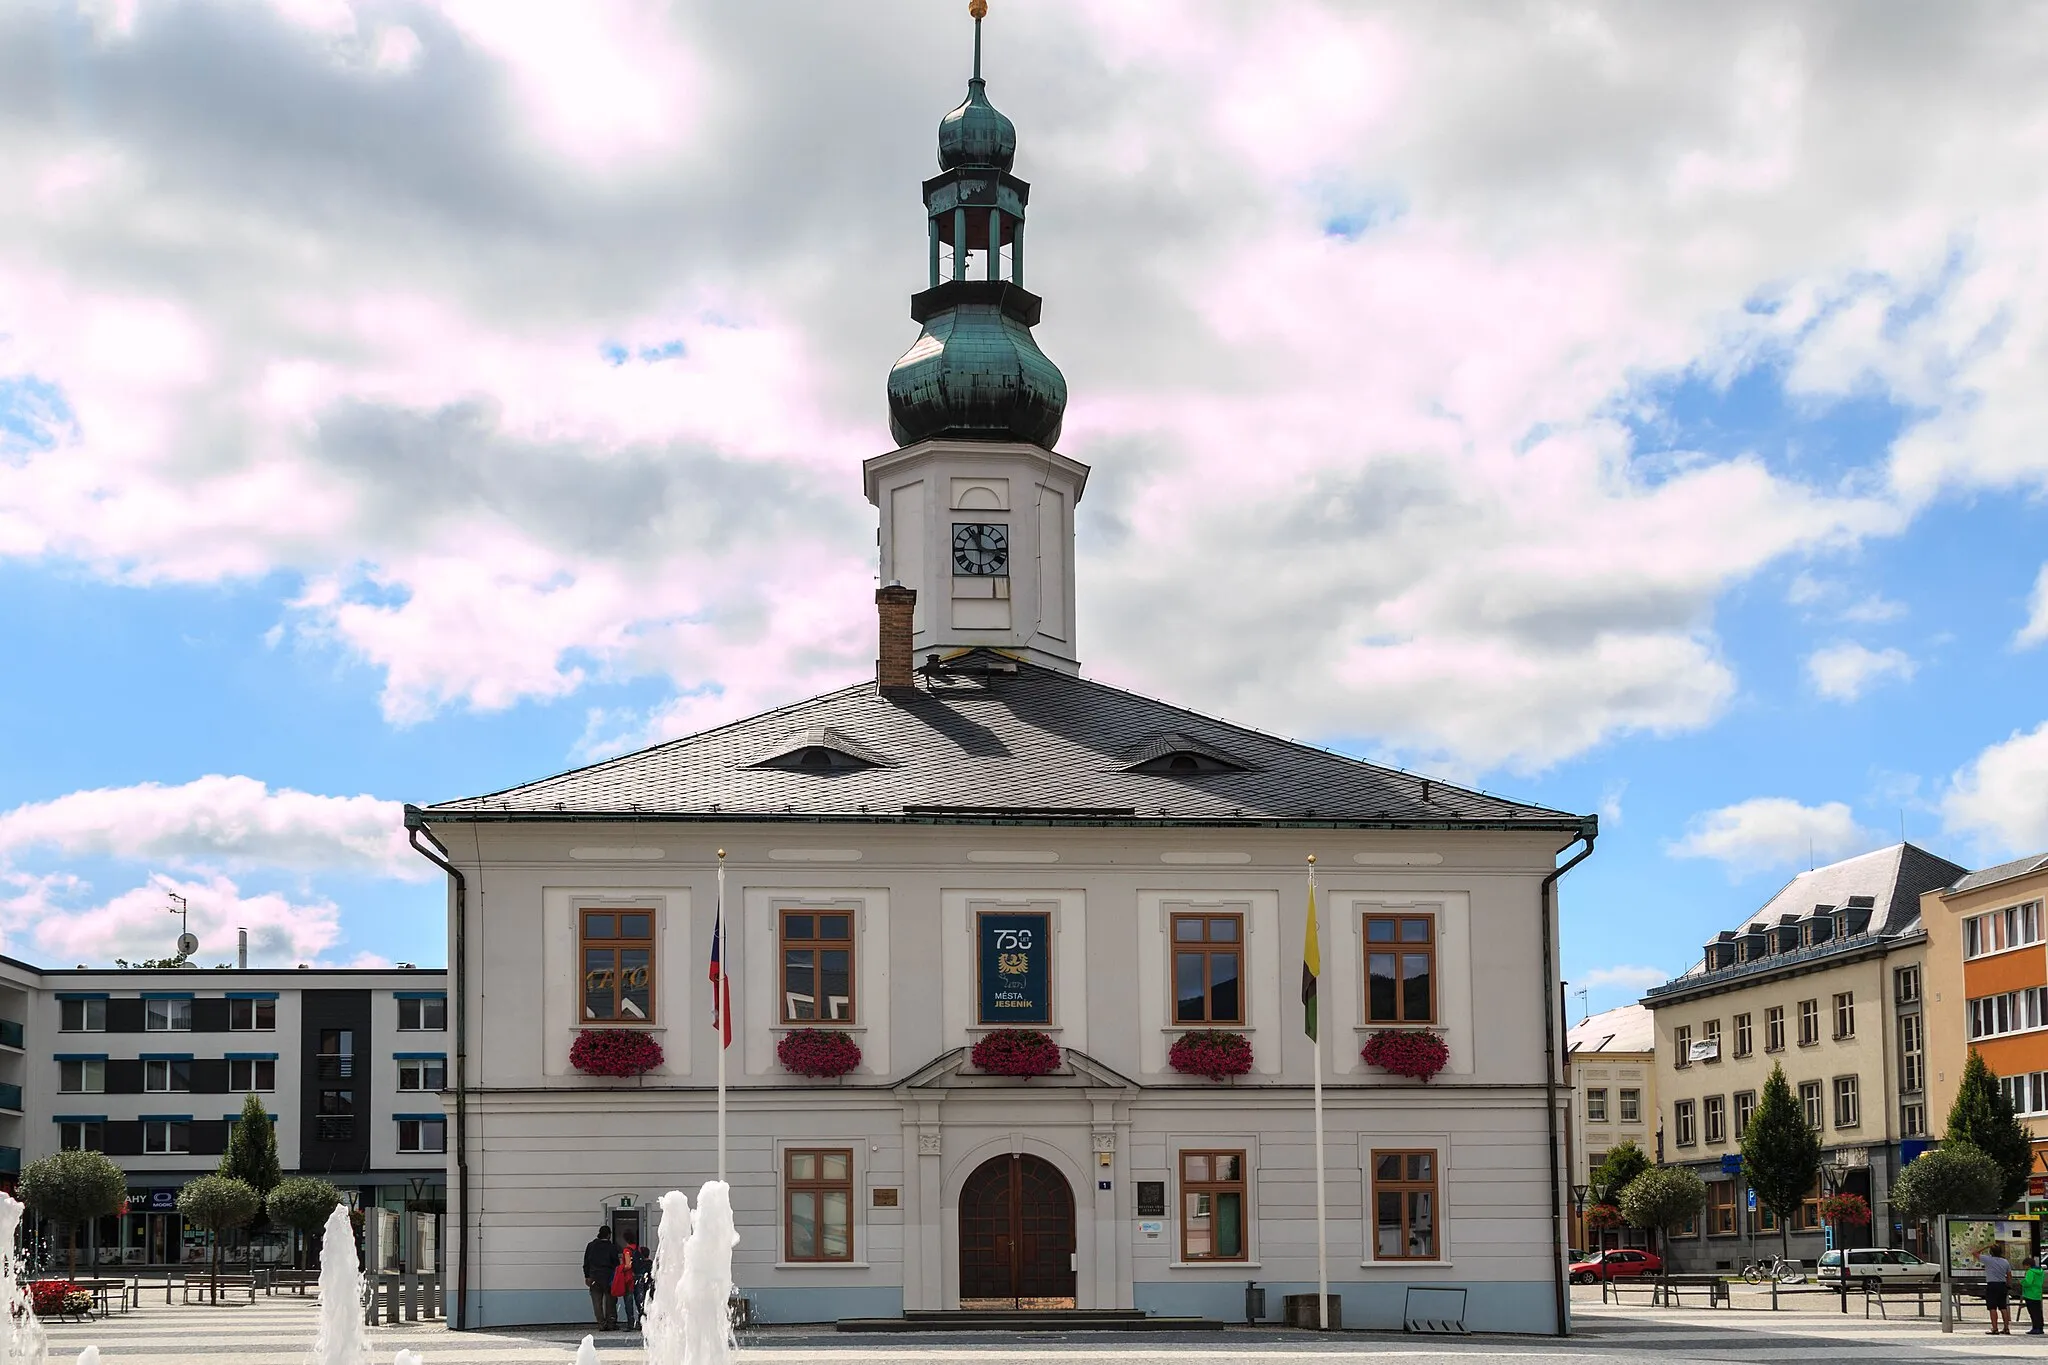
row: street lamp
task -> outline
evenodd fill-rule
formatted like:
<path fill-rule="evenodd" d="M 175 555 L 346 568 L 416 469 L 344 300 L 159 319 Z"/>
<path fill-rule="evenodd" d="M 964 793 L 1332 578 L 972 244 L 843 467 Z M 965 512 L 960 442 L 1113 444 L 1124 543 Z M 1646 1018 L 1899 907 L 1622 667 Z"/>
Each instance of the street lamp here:
<path fill-rule="evenodd" d="M 1581 1243 L 1581 1250 L 1584 1251 L 1586 1225 L 1584 1217 L 1586 1204 L 1591 1188 L 1588 1184 L 1576 1184 L 1569 1187 L 1574 1209 L 1577 1236 Z"/>
<path fill-rule="evenodd" d="M 1848 1249 L 1844 1246 L 1840 1218 L 1830 1219 L 1832 1249 L 1837 1253 L 1841 1311 L 1845 1315 L 1848 1311 Z M 1843 1193 L 1850 1166 L 1838 1155 L 1823 1164 L 1820 1172 L 1826 1185 L 1828 1194 L 1838 1196 Z"/>

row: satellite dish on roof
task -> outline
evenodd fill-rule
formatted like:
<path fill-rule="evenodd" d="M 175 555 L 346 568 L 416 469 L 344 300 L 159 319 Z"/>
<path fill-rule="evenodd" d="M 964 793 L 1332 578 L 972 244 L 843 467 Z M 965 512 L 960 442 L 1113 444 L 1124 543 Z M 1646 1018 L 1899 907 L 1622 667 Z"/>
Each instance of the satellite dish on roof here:
<path fill-rule="evenodd" d="M 197 936 L 189 932 L 180 933 L 177 942 L 179 955 L 189 957 L 198 951 L 199 943 Z"/>

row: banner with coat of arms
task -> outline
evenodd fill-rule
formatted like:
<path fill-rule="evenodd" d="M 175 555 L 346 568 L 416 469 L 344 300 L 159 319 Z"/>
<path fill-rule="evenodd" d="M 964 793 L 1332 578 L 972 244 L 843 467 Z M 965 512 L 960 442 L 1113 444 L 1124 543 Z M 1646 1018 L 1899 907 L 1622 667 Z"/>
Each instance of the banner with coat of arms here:
<path fill-rule="evenodd" d="M 1050 977 L 1051 917 L 1047 912 L 983 913 L 977 916 L 977 951 L 979 990 L 978 1024 L 998 1026 L 1045 1024 L 1051 1023 Z"/>

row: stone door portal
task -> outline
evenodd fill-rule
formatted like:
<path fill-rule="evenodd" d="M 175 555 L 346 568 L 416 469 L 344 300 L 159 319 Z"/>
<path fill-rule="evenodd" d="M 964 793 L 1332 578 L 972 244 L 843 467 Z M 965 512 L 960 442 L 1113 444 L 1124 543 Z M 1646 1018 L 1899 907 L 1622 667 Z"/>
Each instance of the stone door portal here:
<path fill-rule="evenodd" d="M 1072 1309 L 1076 1302 L 1074 1195 L 1055 1166 L 1037 1156 L 1014 1154 L 988 1160 L 969 1175 L 959 1198 L 960 1306 L 964 1309 Z"/>

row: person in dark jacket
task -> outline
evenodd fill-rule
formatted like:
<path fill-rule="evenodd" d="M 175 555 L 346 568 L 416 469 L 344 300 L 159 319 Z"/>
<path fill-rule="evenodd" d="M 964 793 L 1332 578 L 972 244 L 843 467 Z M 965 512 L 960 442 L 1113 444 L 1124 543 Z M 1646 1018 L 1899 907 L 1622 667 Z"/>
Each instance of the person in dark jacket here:
<path fill-rule="evenodd" d="M 619 1252 L 609 1226 L 600 1226 L 595 1238 L 587 1244 L 583 1254 L 583 1274 L 590 1293 L 594 1320 L 599 1330 L 617 1330 L 616 1309 L 611 1292 L 612 1279 L 619 1262 Z"/>

